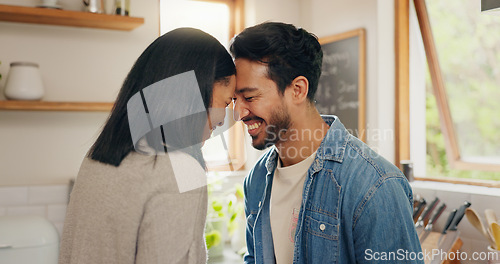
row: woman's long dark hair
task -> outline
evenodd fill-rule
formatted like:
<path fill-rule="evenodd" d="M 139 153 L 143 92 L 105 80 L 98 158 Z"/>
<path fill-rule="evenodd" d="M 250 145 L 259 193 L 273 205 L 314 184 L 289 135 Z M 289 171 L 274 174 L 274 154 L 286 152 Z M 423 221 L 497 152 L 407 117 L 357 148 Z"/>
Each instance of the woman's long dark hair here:
<path fill-rule="evenodd" d="M 134 148 L 131 135 L 127 113 L 127 104 L 131 97 L 140 92 L 143 88 L 172 76 L 194 70 L 205 109 L 211 106 L 213 86 L 215 82 L 226 79 L 235 73 L 235 67 L 231 57 L 225 48 L 212 36 L 200 30 L 191 28 L 179 28 L 162 35 L 149 45 L 136 61 L 126 78 L 124 82 L 108 119 L 101 133 L 89 151 L 88 155 L 91 159 L 115 166 L 119 166 L 122 161 Z M 205 124 L 199 120 L 206 120 L 206 116 L 200 119 L 199 115 L 189 120 L 185 118 L 176 121 L 174 125 L 169 125 L 172 130 L 171 137 L 162 139 L 165 144 L 174 146 L 183 138 L 181 133 L 191 133 L 190 138 L 196 138 L 201 140 Z M 187 152 L 196 158 L 205 167 L 200 148 Z M 149 145 L 153 146 L 151 136 L 145 135 Z M 183 148 L 182 144 L 177 148 Z"/>

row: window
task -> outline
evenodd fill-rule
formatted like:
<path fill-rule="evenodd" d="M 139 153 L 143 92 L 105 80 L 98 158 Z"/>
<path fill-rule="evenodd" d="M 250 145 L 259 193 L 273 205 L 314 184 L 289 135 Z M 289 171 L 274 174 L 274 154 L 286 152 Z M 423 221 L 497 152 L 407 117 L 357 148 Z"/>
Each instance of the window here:
<path fill-rule="evenodd" d="M 500 96 L 500 18 L 481 13 L 480 1 L 413 0 L 416 13 L 408 12 L 406 19 L 409 19 L 409 46 L 413 49 L 426 49 L 421 54 L 424 67 L 419 80 L 408 80 L 408 84 L 400 94 L 410 87 L 414 90 L 414 82 L 422 83 L 419 90 L 423 93 L 426 128 L 423 147 L 426 158 L 424 173 L 428 177 L 467 178 L 466 182 L 491 186 L 500 186 L 498 182 L 479 181 L 475 179 L 500 181 L 500 138 L 497 134 L 500 128 L 500 121 L 495 118 L 500 111 L 500 105 L 496 102 Z M 407 62 L 401 59 L 400 64 L 410 64 L 410 79 L 415 75 L 414 59 L 410 58 Z M 399 45 L 400 57 L 418 56 L 419 52 L 404 52 L 404 45 Z M 416 14 L 418 18 L 417 25 L 420 25 L 419 38 L 415 37 L 415 27 L 412 27 L 412 17 Z M 396 44 L 400 43 L 406 34 L 400 29 Z M 427 58 L 429 72 L 425 73 L 425 57 Z M 415 115 L 408 111 L 411 122 L 415 121 Z M 404 104 L 404 100 L 398 104 L 401 108 Z M 408 98 L 409 104 L 416 103 Z M 420 136 L 412 133 L 411 138 Z M 405 27 L 400 22 L 399 27 Z M 415 94 L 410 90 L 408 94 Z M 400 14 L 399 19 L 405 16 Z"/>
<path fill-rule="evenodd" d="M 214 0 L 200 1 L 178 0 L 160 0 L 160 33 L 163 34 L 176 28 L 183 27 L 191 27 L 200 29 L 212 35 L 228 48 L 229 42 L 232 36 L 237 32 L 241 31 L 243 25 L 242 12 L 243 0 Z M 213 137 L 206 141 L 202 150 L 209 170 L 237 170 L 244 169 L 244 163 L 245 159 L 243 129 L 241 122 L 234 122 L 232 115 L 232 108 L 231 106 L 226 109 L 226 115 L 224 126 L 217 128 L 214 132 Z"/>
<path fill-rule="evenodd" d="M 230 35 L 229 30 L 230 26 L 229 17 L 229 6 L 224 3 L 214 2 L 178 0 L 174 1 L 162 0 L 160 3 L 161 16 L 160 27 L 161 35 L 176 28 L 183 27 L 191 27 L 200 29 L 212 35 L 227 47 L 230 39 Z"/>

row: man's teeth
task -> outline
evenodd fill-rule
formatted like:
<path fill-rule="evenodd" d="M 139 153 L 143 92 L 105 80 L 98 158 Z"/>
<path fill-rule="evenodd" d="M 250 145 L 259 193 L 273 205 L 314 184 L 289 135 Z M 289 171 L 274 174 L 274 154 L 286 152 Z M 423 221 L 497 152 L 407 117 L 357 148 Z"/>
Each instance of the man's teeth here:
<path fill-rule="evenodd" d="M 249 130 L 253 130 L 258 128 L 263 123 L 259 122 L 261 123 L 256 123 L 249 125 L 248 126 Z"/>

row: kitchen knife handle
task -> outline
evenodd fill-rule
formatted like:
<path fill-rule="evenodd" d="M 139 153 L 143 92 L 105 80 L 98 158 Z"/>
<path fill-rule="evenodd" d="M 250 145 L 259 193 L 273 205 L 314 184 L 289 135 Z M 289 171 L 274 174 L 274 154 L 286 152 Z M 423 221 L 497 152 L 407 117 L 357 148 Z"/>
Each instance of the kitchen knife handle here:
<path fill-rule="evenodd" d="M 413 209 L 413 213 L 415 214 L 421 206 L 423 202 L 424 203 L 425 203 L 425 199 L 424 198 L 420 198 L 416 203 L 416 204 Z"/>
<path fill-rule="evenodd" d="M 460 222 L 465 214 L 466 209 L 471 206 L 471 203 L 467 201 L 465 201 L 463 205 L 459 208 L 448 230 L 455 231 L 457 230 L 457 227 Z"/>
<path fill-rule="evenodd" d="M 417 223 L 421 221 L 426 222 L 429 218 L 432 212 L 436 206 L 439 202 L 440 201 L 439 198 L 436 197 L 431 204 L 429 204 L 422 213 L 417 222 Z"/>
<path fill-rule="evenodd" d="M 424 208 L 426 204 L 425 198 L 424 200 L 423 198 L 417 209 L 414 213 L 413 216 L 414 222 L 416 222 L 421 213 Z"/>
<path fill-rule="evenodd" d="M 437 220 L 439 218 L 446 208 L 446 204 L 444 202 L 437 210 L 433 215 L 429 221 L 428 226 L 432 226 Z"/>
<path fill-rule="evenodd" d="M 421 198 L 422 198 L 420 194 L 416 194 L 414 197 L 413 208 L 416 208 L 420 202 Z"/>
<path fill-rule="evenodd" d="M 446 234 L 446 230 L 450 227 L 451 223 L 455 216 L 457 212 L 457 209 L 454 209 L 450 214 L 447 220 L 446 221 L 444 228 L 441 233 L 444 234 Z"/>
<path fill-rule="evenodd" d="M 421 202 L 421 199 L 417 199 L 419 200 L 415 200 L 414 203 L 413 210 L 413 214 L 415 214 L 418 209 Z"/>

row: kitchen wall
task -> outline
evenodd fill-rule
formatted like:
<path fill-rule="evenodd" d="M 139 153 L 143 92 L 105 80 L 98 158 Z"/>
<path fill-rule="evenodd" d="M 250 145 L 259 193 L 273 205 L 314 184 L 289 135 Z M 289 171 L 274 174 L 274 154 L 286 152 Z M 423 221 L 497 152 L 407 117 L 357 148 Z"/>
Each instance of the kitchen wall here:
<path fill-rule="evenodd" d="M 4 84 L 10 62 L 20 60 L 36 61 L 40 64 L 46 86 L 46 100 L 112 101 L 131 65 L 140 53 L 157 35 L 159 22 L 157 0 L 131 0 L 132 16 L 145 17 L 145 24 L 131 32 L 118 32 L 105 30 L 21 24 L 0 22 L 2 40 L 0 58 L 0 71 L 5 78 L 0 82 L 0 88 Z M 106 113 L 20 112 L 0 111 L 0 187 L 0 215 L 11 214 L 32 214 L 43 215 L 51 220 L 60 228 L 64 215 L 68 179 L 76 175 L 80 162 L 106 117 Z M 245 0 L 246 25 L 250 26 L 267 20 L 288 22 L 304 28 L 322 37 L 361 27 L 366 28 L 367 68 L 367 124 L 372 136 L 368 135 L 368 143 L 390 161 L 394 160 L 394 138 L 375 138 L 373 133 L 394 129 L 394 0 L 365 1 L 361 0 L 344 1 L 340 0 Z M 469 200 L 481 214 L 485 208 L 491 206 L 499 213 L 500 199 L 498 189 L 493 189 L 447 184 L 415 182 L 413 186 L 414 191 L 431 200 L 436 196 L 448 204 L 448 208 L 458 207 L 464 200 Z M 464 218 L 461 226 L 465 252 L 484 251 L 486 243 Z M 249 147 L 247 152 L 249 169 L 261 153 Z M 34 1 L 23 0 L 10 0 L 11 4 L 33 5 Z M 63 0 L 63 4 L 71 3 L 72 8 L 79 6 L 79 1 Z M 231 178 L 232 183 L 241 181 L 242 173 Z M 438 223 L 438 229 L 442 224 L 442 218 Z M 482 263 L 465 261 L 461 263 Z"/>
<path fill-rule="evenodd" d="M 32 216 L 40 216 L 45 218 L 52 222 L 60 234 L 62 233 L 68 199 L 69 186 L 66 183 L 61 185 L 48 185 L 10 186 L 0 186 L 0 216 L 7 215 L 11 216 L 15 215 Z"/>
<path fill-rule="evenodd" d="M 110 102 L 114 100 L 123 80 L 136 59 L 149 43 L 159 35 L 158 0 L 131 0 L 131 15 L 145 18 L 145 23 L 131 32 L 123 31 L 1 22 L 0 71 L 3 77 L 0 83 L 1 99 L 3 99 L 3 88 L 9 69 L 9 64 L 14 61 L 31 61 L 39 64 L 45 86 L 45 101 L 81 101 Z M 108 113 L 66 112 L 48 112 L 0 111 L 0 186 L 22 185 L 61 184 L 76 176 L 82 159 L 94 140 L 101 126 L 107 117 Z M 8 4 L 30 6 L 36 6 L 39 2 L 35 0 L 0 0 L 0 4 Z M 80 0 L 59 1 L 64 9 L 79 10 L 82 5 Z"/>
<path fill-rule="evenodd" d="M 245 24 L 247 27 L 251 26 L 267 21 L 276 21 L 294 24 L 300 26 L 302 14 L 300 5 L 302 1 L 300 0 L 275 0 L 271 1 L 261 0 L 245 0 Z"/>

